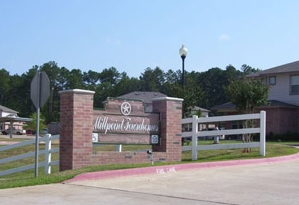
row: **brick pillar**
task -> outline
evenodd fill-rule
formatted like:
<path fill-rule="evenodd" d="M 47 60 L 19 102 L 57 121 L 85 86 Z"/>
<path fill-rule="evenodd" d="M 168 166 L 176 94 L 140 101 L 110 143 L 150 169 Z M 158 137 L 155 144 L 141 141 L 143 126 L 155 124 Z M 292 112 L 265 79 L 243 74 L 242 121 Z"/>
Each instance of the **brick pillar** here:
<path fill-rule="evenodd" d="M 60 96 L 60 170 L 67 170 L 79 168 L 85 166 L 91 165 L 92 149 L 92 142 L 93 120 L 93 99 L 94 91 L 83 90 L 77 89 L 72 90 L 68 90 L 59 92 Z"/>
<path fill-rule="evenodd" d="M 182 153 L 181 141 L 182 131 L 182 105 L 183 99 L 177 98 L 166 97 L 157 98 L 153 99 L 153 112 L 160 112 L 160 117 L 161 121 L 160 128 L 161 145 L 153 145 L 153 152 L 166 152 L 166 161 L 181 161 Z"/>

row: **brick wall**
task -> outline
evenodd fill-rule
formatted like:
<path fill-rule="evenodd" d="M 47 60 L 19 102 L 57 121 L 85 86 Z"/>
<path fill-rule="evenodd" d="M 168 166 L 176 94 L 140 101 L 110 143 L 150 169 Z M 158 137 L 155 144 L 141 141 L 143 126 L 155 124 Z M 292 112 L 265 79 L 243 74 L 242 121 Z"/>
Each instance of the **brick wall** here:
<path fill-rule="evenodd" d="M 92 145 L 91 141 L 92 137 L 93 103 L 93 99 L 94 91 L 89 91 L 76 89 L 74 90 L 69 90 L 60 92 L 60 121 L 61 125 L 60 134 L 60 170 L 64 170 L 80 168 L 81 167 L 91 165 Z"/>
<path fill-rule="evenodd" d="M 181 120 L 182 122 L 182 99 L 165 97 L 160 98 L 153 99 L 153 112 L 160 112 L 161 125 L 160 127 L 161 145 L 153 145 L 153 152 L 166 152 L 166 161 L 181 161 L 182 152 L 181 147 L 182 125 Z"/>
<path fill-rule="evenodd" d="M 150 162 L 150 155 L 145 152 L 93 152 L 92 147 L 93 117 L 93 99 L 94 91 L 76 90 L 61 91 L 60 96 L 61 100 L 60 105 L 60 124 L 61 128 L 60 133 L 60 170 L 74 169 L 90 165 L 107 164 L 123 164 L 127 163 L 134 164 Z M 160 118 L 161 122 L 160 129 L 161 144 L 152 146 L 153 151 L 154 161 L 167 161 L 171 162 L 176 161 L 181 161 L 182 150 L 181 149 L 181 127 L 182 105 L 182 99 L 175 98 L 162 97 L 153 100 L 153 112 L 160 113 Z"/>
<path fill-rule="evenodd" d="M 266 133 L 267 135 L 271 133 L 275 134 L 284 134 L 288 132 L 293 133 L 297 133 L 299 132 L 298 121 L 298 111 L 299 109 L 293 108 L 275 107 L 271 107 L 269 108 L 264 108 L 262 109 L 266 111 Z"/>
<path fill-rule="evenodd" d="M 161 98 L 153 99 L 153 112 L 159 112 L 161 121 L 160 130 L 161 144 L 152 146 L 154 161 L 169 161 L 167 162 L 181 161 L 182 154 L 181 141 L 181 133 L 182 99 L 163 97 Z M 92 160 L 92 164 L 127 164 L 150 163 L 150 156 L 145 152 L 99 152 L 93 153 Z"/>

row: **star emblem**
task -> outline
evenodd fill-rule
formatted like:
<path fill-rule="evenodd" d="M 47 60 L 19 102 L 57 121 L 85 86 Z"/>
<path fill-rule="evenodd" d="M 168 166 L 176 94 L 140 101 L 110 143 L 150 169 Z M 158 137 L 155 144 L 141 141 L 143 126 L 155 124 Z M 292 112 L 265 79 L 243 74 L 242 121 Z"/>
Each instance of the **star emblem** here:
<path fill-rule="evenodd" d="M 129 115 L 131 112 L 131 106 L 128 102 L 124 102 L 123 104 L 122 102 L 121 109 L 121 113 L 124 115 Z"/>

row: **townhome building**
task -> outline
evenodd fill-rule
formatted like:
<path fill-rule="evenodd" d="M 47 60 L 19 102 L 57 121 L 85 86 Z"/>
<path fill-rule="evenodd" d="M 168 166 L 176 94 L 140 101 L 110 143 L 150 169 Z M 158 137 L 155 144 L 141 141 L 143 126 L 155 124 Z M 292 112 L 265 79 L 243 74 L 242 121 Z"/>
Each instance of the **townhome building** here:
<path fill-rule="evenodd" d="M 278 66 L 254 73 L 245 77 L 250 78 L 259 79 L 267 85 L 269 85 L 269 89 L 268 104 L 258 107 L 255 111 L 265 110 L 267 115 L 266 128 L 267 135 L 279 135 L 289 133 L 299 133 L 299 66 L 299 61 L 294 62 Z M 216 106 L 212 109 L 224 114 L 236 114 L 236 106 L 229 102 L 221 105 Z M 232 124 L 230 129 L 239 126 Z"/>

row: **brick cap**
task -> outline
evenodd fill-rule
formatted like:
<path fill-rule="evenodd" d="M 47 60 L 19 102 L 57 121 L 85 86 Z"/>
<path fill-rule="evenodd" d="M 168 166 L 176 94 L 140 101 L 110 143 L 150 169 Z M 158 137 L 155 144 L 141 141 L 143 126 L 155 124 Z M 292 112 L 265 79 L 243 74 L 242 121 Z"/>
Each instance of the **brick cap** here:
<path fill-rule="evenodd" d="M 180 101 L 181 102 L 185 100 L 181 98 L 167 97 L 159 97 L 157 98 L 153 98 L 152 101 Z"/>
<path fill-rule="evenodd" d="M 59 91 L 59 94 L 70 93 L 76 93 L 89 94 L 93 94 L 96 92 L 94 91 L 80 89 L 73 89 L 69 90 Z"/>

